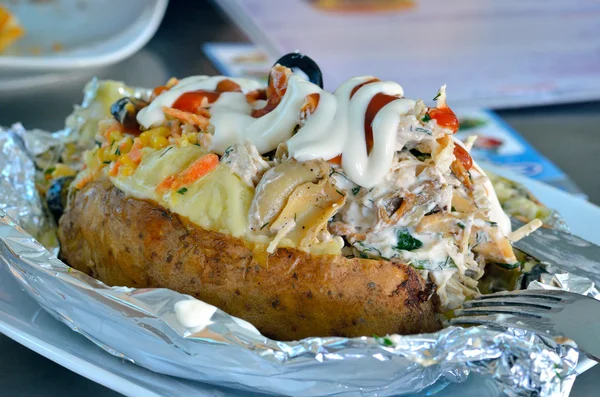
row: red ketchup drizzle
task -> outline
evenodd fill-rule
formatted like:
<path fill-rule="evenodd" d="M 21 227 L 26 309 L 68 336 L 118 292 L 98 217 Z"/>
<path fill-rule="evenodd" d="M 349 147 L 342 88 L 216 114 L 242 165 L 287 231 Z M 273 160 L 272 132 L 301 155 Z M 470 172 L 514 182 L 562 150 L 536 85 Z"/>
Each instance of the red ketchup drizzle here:
<path fill-rule="evenodd" d="M 251 117 L 258 118 L 264 116 L 270 112 L 278 106 L 287 89 L 288 69 L 282 66 L 278 65 L 271 69 L 270 76 L 270 82 L 267 91 L 267 103 L 264 108 L 252 110 Z"/>
<path fill-rule="evenodd" d="M 371 153 L 370 152 L 373 146 L 373 133 L 372 124 L 375 117 L 380 110 L 386 105 L 395 100 L 399 99 L 398 97 L 381 93 L 377 93 L 371 100 L 366 110 L 364 126 L 365 132 L 365 137 L 367 149 L 367 153 Z"/>
<path fill-rule="evenodd" d="M 219 82 L 214 91 L 202 90 L 193 91 L 184 93 L 176 100 L 172 106 L 173 108 L 184 111 L 194 113 L 198 112 L 198 109 L 208 104 L 211 104 L 217 101 L 222 92 L 242 92 L 241 87 L 236 83 L 228 79 L 226 79 Z"/>

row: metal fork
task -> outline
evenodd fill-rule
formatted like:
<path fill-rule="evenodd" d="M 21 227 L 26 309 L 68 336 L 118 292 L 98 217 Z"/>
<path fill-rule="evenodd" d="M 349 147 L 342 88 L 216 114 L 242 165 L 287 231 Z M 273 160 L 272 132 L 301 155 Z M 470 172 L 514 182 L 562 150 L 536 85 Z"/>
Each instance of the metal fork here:
<path fill-rule="evenodd" d="M 455 311 L 457 317 L 449 322 L 455 325 L 486 325 L 494 327 L 526 329 L 534 332 L 540 336 L 561 343 L 561 337 L 573 340 L 579 348 L 596 361 L 600 361 L 600 301 L 590 297 L 574 293 L 555 290 L 523 290 L 521 291 L 500 292 L 488 295 L 482 295 L 464 303 L 463 308 Z"/>

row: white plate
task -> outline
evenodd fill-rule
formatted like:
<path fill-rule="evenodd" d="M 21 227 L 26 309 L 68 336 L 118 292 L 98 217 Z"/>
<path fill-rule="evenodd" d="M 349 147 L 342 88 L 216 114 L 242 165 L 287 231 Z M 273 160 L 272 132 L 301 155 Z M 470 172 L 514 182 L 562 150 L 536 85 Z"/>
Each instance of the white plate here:
<path fill-rule="evenodd" d="M 66 70 L 104 66 L 117 62 L 131 55 L 143 47 L 155 33 L 164 15 L 169 0 L 55 0 L 47 2 L 20 1 L 7 3 L 8 8 L 16 15 L 26 30 L 25 36 L 11 47 L 5 55 L 0 55 L 0 70 L 5 69 L 17 70 L 21 73 L 28 71 Z M 62 47 L 60 51 L 52 50 L 55 45 Z"/>
<path fill-rule="evenodd" d="M 0 268 L 0 332 L 53 361 L 81 375 L 127 396 L 158 397 L 177 396 L 261 396 L 255 393 L 251 394 L 158 374 L 106 353 L 84 337 L 72 331 L 67 327 L 53 318 L 25 293 L 2 264 Z M 599 238 L 590 227 L 600 220 L 600 208 L 583 200 L 538 182 L 533 181 L 496 167 L 485 166 L 490 170 L 523 183 L 543 202 L 563 213 L 572 230 L 584 238 L 598 242 Z M 466 383 L 451 385 L 439 394 L 448 397 L 497 397 L 492 379 L 480 376 L 470 376 Z M 590 368 L 594 363 L 589 359 L 577 368 L 580 373 Z M 431 386 L 430 391 L 435 390 L 439 385 Z M 418 395 L 430 395 L 426 392 Z"/>

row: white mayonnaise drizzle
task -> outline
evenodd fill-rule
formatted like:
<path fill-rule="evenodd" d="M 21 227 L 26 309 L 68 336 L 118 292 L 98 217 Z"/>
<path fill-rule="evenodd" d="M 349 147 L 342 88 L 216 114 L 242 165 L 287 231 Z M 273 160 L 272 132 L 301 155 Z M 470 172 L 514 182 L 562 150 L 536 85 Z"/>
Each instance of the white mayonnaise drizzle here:
<path fill-rule="evenodd" d="M 198 90 L 215 90 L 219 82 L 229 79 L 239 85 L 243 92 L 224 92 L 210 107 L 210 124 L 215 128 L 210 150 L 222 154 L 230 145 L 251 141 L 261 154 L 274 150 L 281 143 L 287 141 L 289 155 L 300 161 L 322 158 L 328 160 L 342 153 L 342 167 L 349 179 L 361 186 L 368 188 L 375 186 L 389 172 L 395 151 L 399 151 L 399 126 L 403 117 L 415 107 L 415 101 L 403 98 L 403 88 L 395 82 L 373 82 L 360 87 L 351 98 L 351 93 L 357 86 L 374 79 L 373 75 L 352 78 L 341 85 L 333 95 L 297 75 L 291 75 L 288 81 L 286 91 L 277 108 L 259 118 L 250 117 L 253 108 L 247 101 L 244 93 L 262 88 L 257 81 L 239 78 L 195 76 L 180 80 L 178 84 L 156 97 L 149 106 L 138 112 L 137 120 L 145 129 L 161 125 L 165 120 L 163 106 L 171 107 L 182 94 Z M 400 97 L 379 110 L 373 121 L 373 149 L 367 154 L 364 126 L 367 108 L 373 97 L 380 93 Z M 490 217 L 501 225 L 502 230 L 510 230 L 510 223 L 502 211 L 490 184 L 486 189 L 490 194 L 491 209 Z M 301 120 L 301 109 L 307 96 L 314 93 L 319 94 L 319 103 L 314 112 L 305 119 Z M 403 136 L 410 132 L 400 131 Z"/>
<path fill-rule="evenodd" d="M 170 89 L 162 93 L 151 102 L 150 105 L 140 111 L 137 116 L 137 121 L 146 128 L 159 126 L 166 121 L 163 109 L 164 106 L 171 107 L 179 97 L 185 93 L 200 90 L 205 90 L 210 91 L 215 90 L 219 82 L 227 79 L 233 81 L 241 87 L 243 93 L 231 93 L 244 100 L 247 108 L 250 108 L 245 99 L 244 93 L 263 88 L 261 84 L 257 81 L 249 79 L 237 78 L 231 78 L 223 76 L 193 76 L 182 79 L 174 86 Z M 239 101 L 233 101 L 227 100 L 228 104 L 235 102 L 237 106 Z M 232 107 L 232 110 L 236 110 L 240 108 Z"/>

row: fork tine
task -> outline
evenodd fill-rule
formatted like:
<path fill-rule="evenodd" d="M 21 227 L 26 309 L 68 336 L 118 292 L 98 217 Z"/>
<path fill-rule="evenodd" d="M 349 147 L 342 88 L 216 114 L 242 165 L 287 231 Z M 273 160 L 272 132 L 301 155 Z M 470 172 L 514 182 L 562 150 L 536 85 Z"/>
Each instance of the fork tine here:
<path fill-rule="evenodd" d="M 487 300 L 495 298 L 500 297 L 508 299 L 529 298 L 557 302 L 562 300 L 566 297 L 562 291 L 548 290 L 520 290 L 518 291 L 505 291 L 497 292 L 493 294 L 485 295 L 480 295 L 474 298 L 476 300 Z"/>
<path fill-rule="evenodd" d="M 549 333 L 548 328 L 549 322 L 543 318 L 524 318 L 521 316 L 516 316 L 505 320 L 500 323 L 498 321 L 497 315 L 475 315 L 471 316 L 467 316 L 457 317 L 450 320 L 450 325 L 483 325 L 498 329 L 514 328 L 527 330 L 535 332 L 542 337 L 549 338 L 553 336 Z"/>
<path fill-rule="evenodd" d="M 499 297 L 492 297 L 484 299 L 465 301 L 462 307 L 467 308 L 493 306 L 495 307 L 500 306 L 531 307 L 543 310 L 550 310 L 559 307 L 560 303 L 556 301 L 544 299 L 532 298 L 519 296 L 508 299 L 503 296 Z"/>
<path fill-rule="evenodd" d="M 502 314 L 529 317 L 540 318 L 544 316 L 544 312 L 540 312 L 540 310 L 529 306 L 488 306 L 486 307 L 478 307 L 459 309 L 455 310 L 455 314 L 458 316 L 481 315 L 481 314 L 502 315 Z"/>

